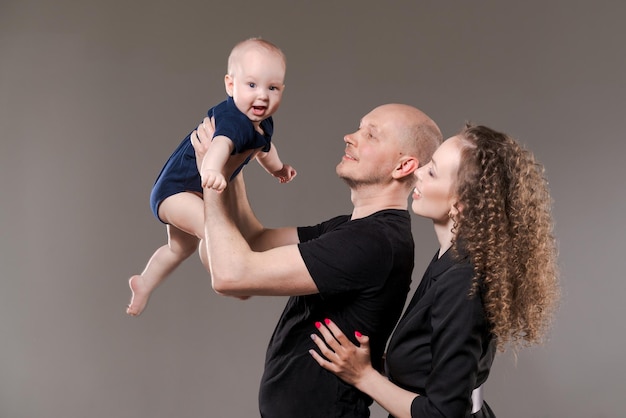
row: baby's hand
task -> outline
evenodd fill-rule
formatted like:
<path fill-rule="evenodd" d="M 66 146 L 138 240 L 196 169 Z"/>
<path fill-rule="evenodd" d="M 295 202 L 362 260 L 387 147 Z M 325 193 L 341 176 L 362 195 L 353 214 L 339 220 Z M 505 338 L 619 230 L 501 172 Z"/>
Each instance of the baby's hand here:
<path fill-rule="evenodd" d="M 271 173 L 273 176 L 279 179 L 280 183 L 287 183 L 291 181 L 297 174 L 296 170 L 288 164 L 284 164 L 282 168 L 281 169 Z"/>
<path fill-rule="evenodd" d="M 210 188 L 216 190 L 217 192 L 221 192 L 227 187 L 227 182 L 223 174 L 216 170 L 211 169 L 207 169 L 202 171 L 201 175 L 203 188 Z"/>

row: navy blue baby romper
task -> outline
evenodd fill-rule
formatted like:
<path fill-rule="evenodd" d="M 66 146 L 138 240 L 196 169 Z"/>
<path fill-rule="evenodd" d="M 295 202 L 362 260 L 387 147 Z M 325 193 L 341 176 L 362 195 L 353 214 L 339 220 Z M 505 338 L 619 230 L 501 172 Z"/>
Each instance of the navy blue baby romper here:
<path fill-rule="evenodd" d="M 197 167 L 195 153 L 190 140 L 191 131 L 183 140 L 169 158 L 157 178 L 151 191 L 150 204 L 154 216 L 161 221 L 158 215 L 158 209 L 161 202 L 168 197 L 178 193 L 188 191 L 202 193 L 201 179 Z M 260 123 L 265 136 L 256 131 L 251 121 L 236 106 L 231 96 L 227 99 L 209 110 L 206 115 L 215 118 L 215 130 L 214 137 L 221 135 L 228 137 L 233 143 L 235 147 L 231 155 L 262 147 L 263 152 L 269 151 L 271 144 L 271 137 L 273 133 L 273 119 L 269 117 Z M 234 178 L 249 161 L 249 157 L 236 169 L 230 179 Z"/>

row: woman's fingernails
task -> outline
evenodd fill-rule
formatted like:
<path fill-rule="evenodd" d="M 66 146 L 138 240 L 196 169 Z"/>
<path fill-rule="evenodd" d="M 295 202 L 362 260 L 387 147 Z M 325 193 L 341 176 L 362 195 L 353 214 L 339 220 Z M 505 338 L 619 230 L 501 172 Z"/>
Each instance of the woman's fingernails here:
<path fill-rule="evenodd" d="M 358 339 L 359 338 L 363 335 L 358 331 L 355 331 L 355 335 Z"/>
<path fill-rule="evenodd" d="M 330 324 L 331 320 L 330 322 L 330 319 L 326 318 L 325 320 L 324 318 L 324 321 L 326 325 Z"/>
<path fill-rule="evenodd" d="M 316 328 L 318 328 L 318 330 L 321 326 L 322 325 L 321 322 L 317 321 L 315 323 Z"/>

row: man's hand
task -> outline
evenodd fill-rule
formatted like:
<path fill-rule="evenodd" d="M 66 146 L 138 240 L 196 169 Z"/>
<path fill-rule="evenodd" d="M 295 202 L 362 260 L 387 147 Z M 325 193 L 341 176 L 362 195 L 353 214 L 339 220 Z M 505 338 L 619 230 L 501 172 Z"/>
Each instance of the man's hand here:
<path fill-rule="evenodd" d="M 209 118 L 205 117 L 197 129 L 192 132 L 190 136 L 190 140 L 195 151 L 198 171 L 201 172 L 201 166 L 210 144 L 214 133 L 213 121 Z"/>
<path fill-rule="evenodd" d="M 202 180 L 202 187 L 212 189 L 218 192 L 222 192 L 228 185 L 225 175 L 214 167 L 203 167 L 206 165 L 216 165 L 216 161 L 212 161 L 207 164 L 205 162 L 206 155 L 210 147 L 212 148 L 211 153 L 220 153 L 226 159 L 230 152 L 228 148 L 232 143 L 224 137 L 213 138 L 214 133 L 213 120 L 205 117 L 202 122 L 198 127 L 190 136 L 191 143 L 195 151 L 197 167 Z"/>

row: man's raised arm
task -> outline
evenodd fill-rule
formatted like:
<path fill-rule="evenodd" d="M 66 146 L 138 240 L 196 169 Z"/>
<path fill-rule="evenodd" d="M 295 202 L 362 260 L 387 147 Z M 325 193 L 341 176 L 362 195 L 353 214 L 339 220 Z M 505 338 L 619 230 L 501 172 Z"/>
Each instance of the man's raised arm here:
<path fill-rule="evenodd" d="M 243 173 L 242 172 L 229 182 L 227 197 L 228 211 L 241 233 L 254 251 L 261 251 L 280 246 L 291 244 L 295 244 L 299 242 L 296 227 L 286 227 L 271 229 L 265 228 L 257 218 L 252 210 L 247 197 Z M 212 120 L 206 117 L 195 132 L 190 136 L 196 155 L 198 170 L 202 172 L 201 167 L 214 131 Z M 236 167 L 227 167 L 227 172 L 232 172 Z"/>
<path fill-rule="evenodd" d="M 317 293 L 317 288 L 306 267 L 297 246 L 298 240 L 296 228 L 265 229 L 253 214 L 246 195 L 242 173 L 238 174 L 224 191 L 220 193 L 204 187 L 205 227 L 205 238 L 201 252 L 206 251 L 209 261 L 207 267 L 210 271 L 214 290 L 219 293 L 234 296 L 269 295 L 299 295 Z M 198 159 L 203 158 L 207 148 L 201 144 L 210 140 L 212 132 L 210 121 L 206 119 L 190 137 Z M 247 238 L 252 242 L 252 246 L 248 243 Z"/>

